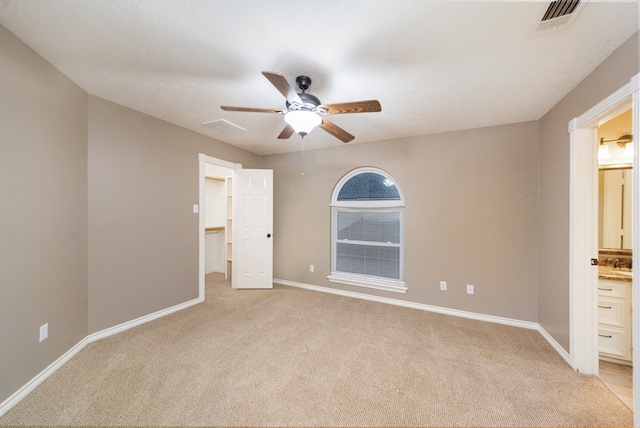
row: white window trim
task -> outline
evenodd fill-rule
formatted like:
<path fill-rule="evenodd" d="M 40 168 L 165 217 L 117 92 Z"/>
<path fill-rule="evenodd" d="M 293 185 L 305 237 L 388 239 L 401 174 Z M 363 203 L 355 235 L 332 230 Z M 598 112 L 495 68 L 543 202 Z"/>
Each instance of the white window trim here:
<path fill-rule="evenodd" d="M 339 207 L 352 208 L 356 209 L 361 207 L 366 208 L 386 208 L 388 207 L 393 208 L 400 207 L 404 208 L 404 200 L 381 200 L 379 201 L 335 201 L 330 204 L 331 207 Z"/>
<path fill-rule="evenodd" d="M 327 278 L 330 282 L 363 287 L 393 292 L 406 293 L 407 289 L 404 279 L 405 250 L 404 209 L 405 205 L 403 194 L 397 183 L 389 174 L 382 170 L 370 167 L 354 169 L 340 179 L 334 189 L 331 204 L 331 265 L 332 269 L 331 273 Z M 336 216 L 339 208 L 348 209 L 369 208 L 373 209 L 380 208 L 399 209 L 401 218 L 400 225 L 400 243 L 396 244 L 400 249 L 400 279 L 394 279 L 362 274 L 356 274 L 336 271 L 336 264 L 337 220 Z M 353 201 L 338 201 L 337 197 L 344 184 L 355 175 L 370 172 L 387 177 L 392 180 L 400 196 L 400 200 Z"/>
<path fill-rule="evenodd" d="M 331 282 L 364 287 L 369 288 L 402 293 L 406 293 L 407 289 L 404 281 L 394 280 L 391 279 L 385 280 L 379 277 L 372 277 L 362 274 L 361 275 L 349 274 L 341 272 L 333 272 L 326 278 Z"/>

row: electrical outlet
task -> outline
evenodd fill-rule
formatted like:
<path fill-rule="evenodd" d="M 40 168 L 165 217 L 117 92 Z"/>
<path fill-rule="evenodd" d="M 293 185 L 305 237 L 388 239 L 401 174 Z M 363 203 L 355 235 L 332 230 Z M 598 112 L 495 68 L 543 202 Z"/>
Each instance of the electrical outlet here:
<path fill-rule="evenodd" d="M 48 338 L 48 323 L 43 324 L 45 325 L 40 326 L 39 333 L 39 342 L 41 342 Z"/>
<path fill-rule="evenodd" d="M 467 294 L 472 294 L 470 295 L 474 294 L 474 285 L 467 285 Z"/>
<path fill-rule="evenodd" d="M 447 290 L 447 285 L 446 281 L 440 281 L 440 290 L 445 291 Z"/>
<path fill-rule="evenodd" d="M 309 271 L 313 273 L 314 271 L 314 266 L 312 263 L 309 268 Z"/>

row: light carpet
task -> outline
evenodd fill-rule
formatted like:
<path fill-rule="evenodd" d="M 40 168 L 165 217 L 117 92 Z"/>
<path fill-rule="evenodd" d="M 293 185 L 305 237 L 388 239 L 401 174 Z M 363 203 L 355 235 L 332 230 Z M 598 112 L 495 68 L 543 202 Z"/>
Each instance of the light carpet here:
<path fill-rule="evenodd" d="M 209 274 L 206 286 L 206 302 L 89 345 L 0 419 L 0 426 L 36 425 L 41 426 L 329 426 L 632 426 L 632 413 L 595 377 L 573 372 L 536 330 L 534 331 L 277 285 L 273 290 L 233 290 L 220 274 Z"/>

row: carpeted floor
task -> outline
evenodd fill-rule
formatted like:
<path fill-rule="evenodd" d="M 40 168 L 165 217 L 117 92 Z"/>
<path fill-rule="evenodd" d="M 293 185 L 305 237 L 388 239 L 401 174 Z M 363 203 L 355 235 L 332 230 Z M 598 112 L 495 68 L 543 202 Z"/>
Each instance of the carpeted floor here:
<path fill-rule="evenodd" d="M 281 286 L 268 290 L 232 290 L 220 274 L 207 275 L 206 302 L 89 345 L 0 419 L 0 426 L 38 425 L 143 426 L 475 426 L 632 426 L 632 413 L 595 377 L 574 373 L 536 331 L 438 314 Z"/>

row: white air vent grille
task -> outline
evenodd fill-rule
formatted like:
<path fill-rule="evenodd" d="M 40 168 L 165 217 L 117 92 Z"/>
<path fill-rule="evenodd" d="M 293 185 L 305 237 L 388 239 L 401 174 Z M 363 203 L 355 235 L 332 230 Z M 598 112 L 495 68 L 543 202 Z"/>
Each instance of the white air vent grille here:
<path fill-rule="evenodd" d="M 552 19 L 559 18 L 573 13 L 576 8 L 580 2 L 580 0 L 560 0 L 551 2 L 544 15 L 540 22 L 548 21 Z"/>
<path fill-rule="evenodd" d="M 558 29 L 569 27 L 576 18 L 587 0 L 557 0 L 550 3 L 537 26 L 537 31 L 541 32 L 545 32 L 549 30 L 560 30 Z"/>
<path fill-rule="evenodd" d="M 208 122 L 203 122 L 202 125 L 206 126 L 216 131 L 223 133 L 227 133 L 242 132 L 246 130 L 228 121 L 223 119 L 218 119 L 220 120 L 216 120 Z"/>

